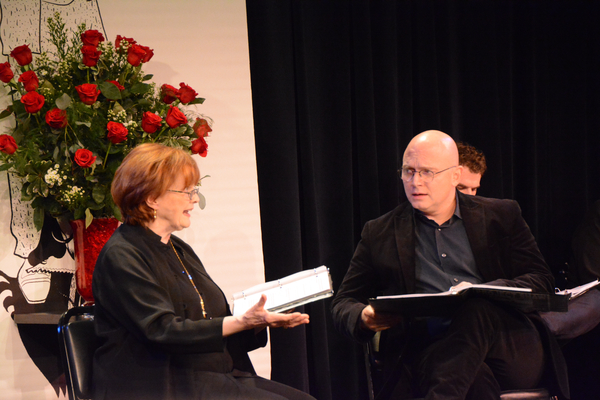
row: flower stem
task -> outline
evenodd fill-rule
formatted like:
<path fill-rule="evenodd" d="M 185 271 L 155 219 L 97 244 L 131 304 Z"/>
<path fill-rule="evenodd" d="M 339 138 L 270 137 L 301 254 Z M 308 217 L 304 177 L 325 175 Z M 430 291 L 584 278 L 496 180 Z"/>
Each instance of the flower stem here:
<path fill-rule="evenodd" d="M 112 142 L 109 142 L 109 145 L 107 150 L 106 153 L 103 163 L 103 168 L 105 168 L 105 167 L 109 153 L 110 150 L 112 145 Z"/>
<path fill-rule="evenodd" d="M 159 137 L 167 128 L 166 126 L 162 128 L 157 135 L 156 134 L 152 140 L 152 141 L 154 144 Z"/>

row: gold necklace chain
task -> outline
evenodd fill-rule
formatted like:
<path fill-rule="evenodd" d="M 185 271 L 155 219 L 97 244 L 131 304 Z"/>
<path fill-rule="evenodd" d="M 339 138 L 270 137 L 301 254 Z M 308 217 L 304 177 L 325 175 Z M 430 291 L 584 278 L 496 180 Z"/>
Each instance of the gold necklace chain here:
<path fill-rule="evenodd" d="M 201 295 L 196 286 L 192 278 L 187 269 L 182 261 L 171 240 L 169 240 L 170 243 L 177 257 L 183 268 L 185 273 L 189 279 L 192 285 L 196 291 L 199 297 L 202 310 L 202 312 L 203 318 L 207 318 L 207 314 L 205 310 L 205 307 L 202 295 Z"/>

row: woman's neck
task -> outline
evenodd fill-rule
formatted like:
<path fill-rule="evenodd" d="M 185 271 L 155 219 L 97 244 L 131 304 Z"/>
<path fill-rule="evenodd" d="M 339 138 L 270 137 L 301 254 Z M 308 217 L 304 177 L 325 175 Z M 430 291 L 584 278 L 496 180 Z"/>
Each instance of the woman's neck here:
<path fill-rule="evenodd" d="M 170 238 L 172 232 L 168 230 L 166 226 L 161 226 L 160 222 L 156 220 L 154 220 L 147 224 L 147 228 L 154 232 L 156 234 L 161 238 L 161 242 L 165 243 L 166 244 L 169 242 Z"/>

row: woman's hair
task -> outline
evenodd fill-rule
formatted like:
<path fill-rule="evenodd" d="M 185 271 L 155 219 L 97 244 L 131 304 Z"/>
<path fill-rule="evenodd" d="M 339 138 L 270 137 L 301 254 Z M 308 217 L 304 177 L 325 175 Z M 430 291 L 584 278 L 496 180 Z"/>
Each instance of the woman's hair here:
<path fill-rule="evenodd" d="M 153 143 L 146 143 L 136 147 L 126 156 L 116 172 L 111 187 L 111 193 L 114 201 L 121 211 L 124 223 L 145 226 L 154 218 L 154 210 L 147 205 L 147 200 L 158 198 L 167 191 L 179 176 L 183 176 L 186 188 L 198 184 L 200 177 L 199 169 L 194 159 L 184 150 Z"/>

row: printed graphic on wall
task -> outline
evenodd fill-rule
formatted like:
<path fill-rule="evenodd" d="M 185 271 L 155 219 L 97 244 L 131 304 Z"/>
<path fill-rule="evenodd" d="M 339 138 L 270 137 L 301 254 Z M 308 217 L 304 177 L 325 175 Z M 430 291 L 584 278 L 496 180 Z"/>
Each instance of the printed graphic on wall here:
<path fill-rule="evenodd" d="M 3 261 L 0 265 L 0 295 L 4 294 L 1 307 L 13 317 L 19 314 L 44 313 L 62 313 L 72 306 L 79 303 L 79 297 L 76 292 L 73 255 L 72 234 L 68 223 L 59 224 L 55 218 L 45 218 L 41 232 L 34 227 L 32 218 L 33 210 L 29 202 L 21 201 L 19 178 L 9 173 L 1 172 L 0 178 L 2 185 L 7 185 L 10 204 L 10 221 L 0 221 L 5 226 L 10 222 L 11 243 L 2 243 L 3 248 L 10 245 L 16 262 Z M 4 61 L 15 47 L 27 44 L 33 53 L 38 54 L 48 49 L 49 45 L 46 21 L 57 12 L 60 13 L 67 29 L 75 31 L 78 25 L 85 22 L 87 29 L 94 29 L 104 32 L 97 0 L 0 0 L 0 39 Z M 54 363 L 48 363 L 46 354 L 40 354 L 39 343 L 28 338 L 28 327 L 19 325 L 19 331 L 22 341 L 35 364 L 59 393 L 59 382 L 60 368 Z M 0 122 L 0 129 L 2 134 L 14 121 L 6 121 L 12 117 Z M 54 326 L 48 332 L 50 345 L 56 339 Z M 7 97 L 7 92 L 0 94 Z"/>

